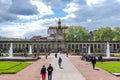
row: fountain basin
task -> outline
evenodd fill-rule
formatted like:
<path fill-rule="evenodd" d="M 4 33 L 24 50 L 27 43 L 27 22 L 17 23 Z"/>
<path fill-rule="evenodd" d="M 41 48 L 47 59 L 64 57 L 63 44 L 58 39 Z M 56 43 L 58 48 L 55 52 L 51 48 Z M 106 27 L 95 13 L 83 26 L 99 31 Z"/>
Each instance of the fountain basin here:
<path fill-rule="evenodd" d="M 0 57 L 0 61 L 35 61 L 41 58 L 37 57 Z"/>
<path fill-rule="evenodd" d="M 120 57 L 103 57 L 103 59 L 101 60 L 106 61 L 120 61 Z"/>

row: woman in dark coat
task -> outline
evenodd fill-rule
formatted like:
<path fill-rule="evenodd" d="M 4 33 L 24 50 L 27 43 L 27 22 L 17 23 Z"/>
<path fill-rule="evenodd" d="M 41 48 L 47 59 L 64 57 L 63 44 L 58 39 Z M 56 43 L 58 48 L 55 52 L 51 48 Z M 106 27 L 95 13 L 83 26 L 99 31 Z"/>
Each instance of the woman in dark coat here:
<path fill-rule="evenodd" d="M 42 68 L 41 69 L 41 73 L 40 71 L 42 78 L 42 80 L 46 80 L 46 68 L 44 64 Z"/>

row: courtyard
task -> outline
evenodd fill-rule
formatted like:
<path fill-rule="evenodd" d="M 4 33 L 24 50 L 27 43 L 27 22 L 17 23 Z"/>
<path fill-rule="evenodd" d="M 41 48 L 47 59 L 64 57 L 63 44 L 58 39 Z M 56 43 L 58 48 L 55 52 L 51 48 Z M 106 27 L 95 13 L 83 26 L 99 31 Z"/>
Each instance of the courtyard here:
<path fill-rule="evenodd" d="M 120 14 L 119 16 L 120 9 L 117 7 L 120 7 L 120 0 L 0 0 L 0 80 L 42 80 L 41 75 L 41 70 L 44 66 L 48 67 L 51 63 L 54 69 L 52 77 L 52 80 L 120 80 Z M 58 60 L 62 58 L 62 63 L 61 65 Z M 48 75 L 46 79 L 48 80 Z M 42 78 L 45 75 L 43 74 Z"/>
<path fill-rule="evenodd" d="M 95 70 L 93 70 L 90 62 L 88 62 L 81 60 L 80 56 L 74 56 L 68 55 L 68 57 L 64 54 L 58 55 L 58 58 L 60 55 L 63 61 L 62 63 L 62 67 L 64 68 L 60 69 L 57 62 L 58 60 L 59 59 L 54 57 L 54 53 L 51 53 L 50 56 L 48 56 L 47 60 L 43 54 L 43 56 L 39 56 L 42 58 L 36 61 L 32 61 L 32 64 L 27 67 L 24 69 L 15 74 L 1 74 L 0 77 L 1 80 L 41 80 L 40 70 L 42 66 L 42 65 L 46 65 L 47 68 L 50 63 L 51 63 L 54 69 L 53 74 L 53 79 L 51 80 L 57 80 L 55 79 L 60 80 L 120 80 L 120 77 L 118 76 L 116 76 L 98 67 L 97 66 Z"/>

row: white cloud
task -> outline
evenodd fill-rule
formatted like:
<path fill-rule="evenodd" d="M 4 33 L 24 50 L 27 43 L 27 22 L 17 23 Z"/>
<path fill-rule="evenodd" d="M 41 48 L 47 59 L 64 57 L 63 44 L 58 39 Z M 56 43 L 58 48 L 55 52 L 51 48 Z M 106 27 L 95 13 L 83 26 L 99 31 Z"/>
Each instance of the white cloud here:
<path fill-rule="evenodd" d="M 70 18 L 75 18 L 77 16 L 73 14 L 70 14 L 64 17 L 62 17 L 60 18 L 66 20 Z"/>
<path fill-rule="evenodd" d="M 9 8 L 12 4 L 12 0 L 0 0 L 0 4 L 2 4 L 7 7 Z"/>
<path fill-rule="evenodd" d="M 87 19 L 87 22 L 90 22 L 88 23 L 92 22 L 92 19 Z"/>
<path fill-rule="evenodd" d="M 41 13 L 39 14 L 43 16 L 44 15 L 50 15 L 54 14 L 52 10 L 51 11 L 51 7 L 46 5 L 39 1 L 35 0 L 31 0 L 31 2 L 32 4 L 37 6 L 37 10 Z"/>
<path fill-rule="evenodd" d="M 87 5 L 90 6 L 102 3 L 102 2 L 106 0 L 86 0 Z"/>
<path fill-rule="evenodd" d="M 80 25 L 85 27 L 90 30 L 94 30 L 99 28 L 99 26 L 109 26 L 113 28 L 115 26 L 120 26 L 120 22 L 119 24 L 120 18 L 120 13 L 119 15 L 120 9 L 119 10 L 120 4 L 120 0 L 114 0 L 116 1 L 110 0 L 85 0 L 82 4 L 81 2 L 84 0 L 68 0 L 72 2 L 68 3 L 62 2 L 61 0 L 57 0 L 61 3 L 57 3 L 57 1 L 52 0 L 31 0 L 31 3 L 28 4 L 28 0 L 25 4 L 24 0 L 23 2 L 20 0 L 17 3 L 20 1 L 25 5 L 29 4 L 27 5 L 31 7 L 35 6 L 32 8 L 33 12 L 34 12 L 34 8 L 38 13 L 33 13 L 32 15 L 28 15 L 26 14 L 25 16 L 20 14 L 10 14 L 9 9 L 10 6 L 14 4 L 6 2 L 9 1 L 13 1 L 11 0 L 0 0 L 0 21 L 1 19 L 0 28 L 0 36 L 8 37 L 21 38 L 29 37 L 29 38 L 35 35 L 43 35 L 47 34 L 47 30 L 50 25 L 57 25 L 58 15 L 59 14 L 63 15 L 62 14 L 62 13 L 55 12 L 55 13 L 51 10 L 54 9 L 52 10 L 59 8 L 57 9 L 62 9 L 65 11 L 65 15 L 64 15 L 60 17 L 62 22 L 62 24 L 75 25 Z M 13 17 L 16 21 L 3 23 L 2 21 L 9 21 L 9 17 L 12 15 L 16 15 L 15 16 L 19 17 L 19 20 Z M 14 5 L 17 5 L 15 2 Z M 48 17 L 45 15 L 49 15 Z M 49 4 L 49 5 L 46 4 L 50 3 Z M 25 6 L 21 7 L 24 8 L 24 7 Z M 14 7 L 13 10 L 14 12 Z M 67 11 L 67 15 L 66 13 Z M 9 16 L 8 15 L 9 12 Z M 47 2 L 48 1 L 50 2 Z M 86 1 L 86 4 L 85 2 Z M 58 4 L 60 5 L 57 5 Z M 43 17 L 45 18 L 42 18 Z"/>
<path fill-rule="evenodd" d="M 24 23 L 20 23 L 14 22 L 16 23 L 13 22 L 10 26 L 9 24 L 7 25 L 1 26 L 0 29 L 0 36 L 8 37 L 19 38 L 25 38 L 26 36 L 30 38 L 35 35 L 46 35 L 47 34 L 47 30 L 49 26 L 48 27 L 48 23 L 50 26 L 50 23 L 55 22 L 55 20 L 58 18 L 54 18 L 52 19 L 43 19 L 35 21 Z"/>
<path fill-rule="evenodd" d="M 32 19 L 30 20 L 34 19 L 32 20 L 38 19 L 46 15 L 53 15 L 54 14 L 53 11 L 52 11 L 50 6 L 48 6 L 41 2 L 37 0 L 31 0 L 31 3 L 36 6 L 38 11 L 39 11 L 39 14 L 37 15 L 29 15 L 31 16 L 25 15 L 27 16 L 22 15 L 18 15 L 19 19 L 29 20 Z"/>
<path fill-rule="evenodd" d="M 17 15 L 18 18 L 22 20 L 28 20 L 32 19 L 30 20 L 34 19 L 38 19 L 39 17 L 36 15 L 27 16 L 21 15 Z"/>
<path fill-rule="evenodd" d="M 78 10 L 79 9 L 77 4 L 75 3 L 71 3 L 67 4 L 66 8 L 63 10 L 68 13 L 72 13 Z"/>
<path fill-rule="evenodd" d="M 9 26 L 3 27 L 2 26 L 0 33 L 1 35 L 0 36 L 9 37 L 14 37 L 15 38 L 20 37 L 21 38 L 23 33 L 21 29 L 20 30 L 20 25 L 13 25 L 12 27 L 8 25 Z"/>
<path fill-rule="evenodd" d="M 120 0 L 116 0 L 119 2 L 120 2 Z"/>
<path fill-rule="evenodd" d="M 79 9 L 78 6 L 78 4 L 74 3 L 70 3 L 66 5 L 65 9 L 62 10 L 66 12 L 69 14 L 64 17 L 60 17 L 62 18 L 60 19 L 67 20 L 71 18 L 75 18 L 77 16 L 73 13 L 75 12 Z"/>

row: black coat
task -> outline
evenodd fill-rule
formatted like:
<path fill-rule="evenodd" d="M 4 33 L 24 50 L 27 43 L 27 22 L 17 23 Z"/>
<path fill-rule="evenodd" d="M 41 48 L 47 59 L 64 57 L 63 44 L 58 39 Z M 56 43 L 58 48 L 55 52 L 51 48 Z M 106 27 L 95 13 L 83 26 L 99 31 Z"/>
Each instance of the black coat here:
<path fill-rule="evenodd" d="M 48 74 L 49 75 L 51 75 L 53 70 L 53 68 L 54 67 L 50 66 L 47 68 Z"/>
<path fill-rule="evenodd" d="M 41 70 L 40 74 L 41 72 L 41 74 L 46 73 L 46 68 L 44 66 Z"/>
<path fill-rule="evenodd" d="M 92 58 L 91 59 L 92 64 L 96 64 L 96 58 L 94 57 Z"/>
<path fill-rule="evenodd" d="M 58 63 L 61 63 L 62 61 L 61 57 L 60 59 L 59 57 Z"/>

